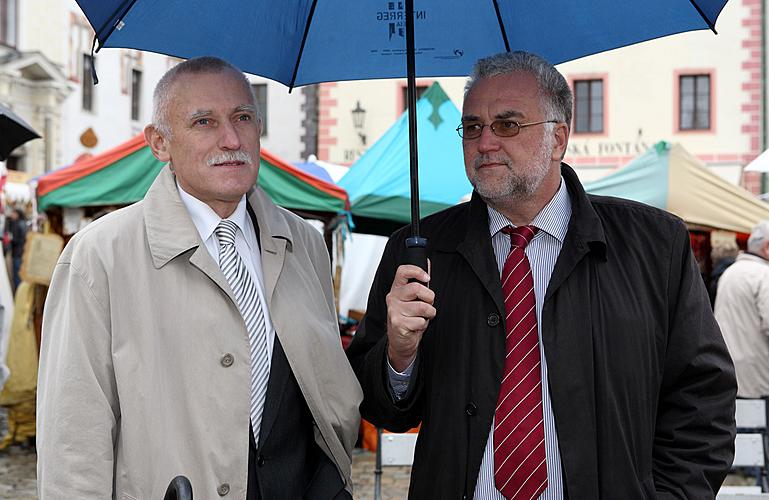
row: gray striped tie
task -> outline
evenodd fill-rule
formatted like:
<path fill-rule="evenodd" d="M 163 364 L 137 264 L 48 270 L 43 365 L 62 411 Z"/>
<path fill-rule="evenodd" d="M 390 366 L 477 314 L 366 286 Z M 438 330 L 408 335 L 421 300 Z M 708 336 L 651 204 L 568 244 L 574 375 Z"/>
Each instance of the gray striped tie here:
<path fill-rule="evenodd" d="M 250 346 L 251 366 L 251 378 L 250 417 L 255 440 L 258 447 L 259 441 L 259 434 L 269 376 L 269 362 L 266 331 L 266 325 L 257 287 L 253 282 L 244 263 L 235 248 L 235 235 L 238 227 L 233 221 L 224 219 L 220 221 L 215 231 L 219 244 L 219 260 L 220 267 L 230 286 L 245 324 L 248 334 Z"/>

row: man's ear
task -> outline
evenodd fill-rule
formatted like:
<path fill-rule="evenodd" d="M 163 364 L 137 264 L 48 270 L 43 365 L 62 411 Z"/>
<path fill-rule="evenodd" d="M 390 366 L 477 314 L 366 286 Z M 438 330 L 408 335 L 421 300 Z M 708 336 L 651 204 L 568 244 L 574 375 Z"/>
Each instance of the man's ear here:
<path fill-rule="evenodd" d="M 570 132 L 570 130 L 567 124 L 558 122 L 555 125 L 553 132 L 555 139 L 551 160 L 561 162 L 565 156 Z"/>
<path fill-rule="evenodd" d="M 168 140 L 155 126 L 150 124 L 145 127 L 144 132 L 145 140 L 150 147 L 154 156 L 162 162 L 167 163 L 172 159 L 168 147 Z"/>

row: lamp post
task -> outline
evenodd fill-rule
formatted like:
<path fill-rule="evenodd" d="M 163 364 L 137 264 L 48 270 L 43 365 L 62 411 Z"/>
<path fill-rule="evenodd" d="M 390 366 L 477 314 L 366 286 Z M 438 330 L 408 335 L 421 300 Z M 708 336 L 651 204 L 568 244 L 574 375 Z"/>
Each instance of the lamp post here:
<path fill-rule="evenodd" d="M 366 135 L 361 131 L 364 125 L 365 117 L 366 110 L 361 107 L 361 102 L 357 100 L 355 108 L 350 112 L 352 113 L 353 125 L 358 134 L 362 144 L 365 146 L 366 142 Z"/>

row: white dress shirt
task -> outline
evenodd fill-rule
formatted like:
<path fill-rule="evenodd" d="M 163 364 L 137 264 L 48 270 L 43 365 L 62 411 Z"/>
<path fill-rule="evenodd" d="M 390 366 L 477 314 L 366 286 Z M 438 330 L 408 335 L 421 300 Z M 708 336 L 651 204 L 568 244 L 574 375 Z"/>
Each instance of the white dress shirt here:
<path fill-rule="evenodd" d="M 244 263 L 251 278 L 258 290 L 266 327 L 269 363 L 274 343 L 275 332 L 270 316 L 269 308 L 265 299 L 261 255 L 254 226 L 246 208 L 246 198 L 244 194 L 233 213 L 227 218 L 236 224 L 238 228 L 235 238 L 235 244 L 236 250 Z M 184 191 L 177 181 L 177 186 L 181 199 L 201 237 L 207 250 L 215 262 L 219 265 L 219 243 L 214 231 L 222 219 L 210 206 Z"/>

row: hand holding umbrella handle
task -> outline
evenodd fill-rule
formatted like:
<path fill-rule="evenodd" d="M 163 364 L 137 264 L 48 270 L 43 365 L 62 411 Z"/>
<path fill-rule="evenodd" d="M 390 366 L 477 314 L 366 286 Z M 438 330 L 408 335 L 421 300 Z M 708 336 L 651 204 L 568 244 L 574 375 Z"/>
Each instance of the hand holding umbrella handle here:
<path fill-rule="evenodd" d="M 427 238 L 414 236 L 406 239 L 406 250 L 405 263 L 408 264 L 415 265 L 426 271 L 428 270 L 427 251 Z"/>
<path fill-rule="evenodd" d="M 179 475 L 170 482 L 165 494 L 164 500 L 193 500 L 193 495 L 191 483 L 185 476 Z"/>

